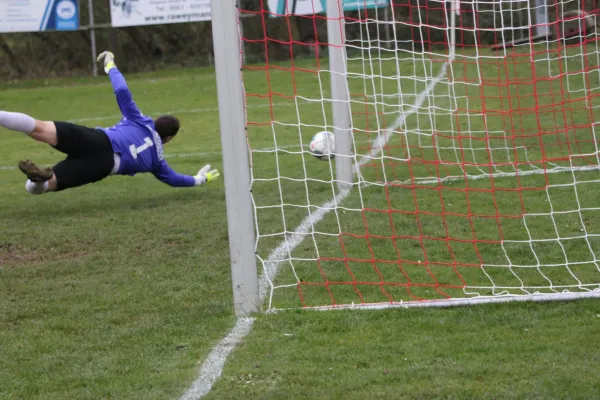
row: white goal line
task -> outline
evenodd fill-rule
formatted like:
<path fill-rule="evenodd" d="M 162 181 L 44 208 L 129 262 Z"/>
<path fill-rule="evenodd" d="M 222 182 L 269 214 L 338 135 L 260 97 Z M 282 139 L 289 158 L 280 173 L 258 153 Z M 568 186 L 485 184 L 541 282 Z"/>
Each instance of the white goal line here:
<path fill-rule="evenodd" d="M 217 156 L 223 153 L 220 151 L 212 151 L 210 152 L 201 152 L 179 153 L 167 154 L 163 157 L 168 158 L 183 158 L 196 157 Z M 285 145 L 279 146 L 275 148 L 264 148 L 251 150 L 251 152 L 262 153 L 274 152 L 280 150 L 286 150 L 290 149 L 299 148 L 299 145 L 295 144 L 296 145 Z M 8 165 L 0 165 L 0 170 L 14 170 L 18 168 L 16 166 Z M 368 143 L 369 141 L 365 140 L 363 141 L 357 141 L 354 143 Z M 307 149 L 310 147 L 307 145 L 302 145 L 302 149 Z"/>
<path fill-rule="evenodd" d="M 489 173 L 477 175 L 468 174 L 466 179 L 469 180 L 491 179 L 544 174 L 552 174 L 568 172 L 583 172 L 600 170 L 600 165 L 578 166 L 567 167 L 555 165 L 553 168 L 541 169 L 517 170 L 513 172 L 498 172 L 490 174 Z M 465 175 L 458 175 L 435 178 L 419 177 L 402 181 L 397 180 L 382 182 L 376 182 L 360 181 L 364 186 L 384 186 L 390 184 L 401 184 L 399 185 L 414 183 L 422 185 L 430 185 L 448 182 L 465 181 Z M 379 144 L 378 147 L 373 147 L 369 154 L 362 155 L 360 161 L 356 164 L 355 169 L 368 163 L 378 159 L 377 154 L 387 143 L 387 142 L 399 127 L 392 128 L 393 125 L 386 129 L 386 134 L 377 138 L 373 141 L 366 140 L 354 141 L 355 144 L 359 144 L 374 143 L 380 140 L 386 140 L 383 144 Z M 181 158 L 198 157 L 217 156 L 223 153 L 219 151 L 203 152 L 177 153 L 165 155 L 165 158 Z M 301 147 L 296 144 L 294 145 L 284 145 L 276 147 L 256 149 L 251 150 L 252 153 L 269 153 L 281 150 L 295 149 Z M 12 171 L 17 169 L 17 166 L 7 165 L 0 165 L 0 171 Z M 302 145 L 301 149 L 308 149 L 309 145 Z"/>
<path fill-rule="evenodd" d="M 184 114 L 189 113 L 193 114 L 198 113 L 214 113 L 220 110 L 216 107 L 207 107 L 205 108 L 193 108 L 172 110 L 163 112 L 155 112 L 151 114 L 155 115 L 176 114 Z M 89 122 L 105 120 L 112 119 L 117 119 L 122 118 L 122 114 L 113 114 L 114 115 L 77 118 L 68 120 L 68 122 L 77 123 Z M 290 107 L 295 104 L 291 103 L 278 103 L 259 105 L 248 105 L 245 107 L 250 109 L 257 108 L 284 107 Z"/>
<path fill-rule="evenodd" d="M 293 232 L 281 242 L 279 246 L 272 251 L 266 261 L 259 258 L 263 265 L 263 272 L 259 279 L 259 300 L 262 305 L 269 293 L 269 308 L 272 300 L 272 281 L 277 275 L 283 256 L 290 253 L 303 242 L 304 238 L 309 231 L 350 194 L 351 189 L 340 192 L 314 212 L 309 211 L 307 216 Z M 213 385 L 221 374 L 227 357 L 249 332 L 254 319 L 238 318 L 235 325 L 228 335 L 223 338 L 213 349 L 203 363 L 198 377 L 180 399 L 183 400 L 198 399 L 209 393 Z M 361 162 L 366 162 L 381 151 L 385 145 L 385 140 L 391 139 L 391 131 L 403 125 L 407 117 L 416 111 L 420 105 L 418 101 L 423 102 L 428 94 L 445 75 L 448 63 L 445 63 L 439 74 L 434 78 L 409 111 L 401 115 L 391 126 L 386 129 L 388 133 L 375 139 L 379 147 L 372 150 L 369 157 L 363 158 Z M 360 167 L 360 161 L 358 165 L 354 170 L 355 175 Z"/>
<path fill-rule="evenodd" d="M 260 259 L 263 265 L 264 271 L 259 280 L 259 298 L 261 303 L 265 301 L 268 291 L 269 297 L 269 308 L 271 308 L 273 292 L 272 289 L 273 285 L 272 280 L 276 278 L 281 260 L 286 258 L 285 255 L 290 255 L 295 248 L 302 243 L 308 232 L 331 211 L 337 208 L 342 201 L 351 193 L 351 189 L 340 191 L 334 198 L 321 206 L 315 211 L 308 210 L 308 215 L 295 230 L 284 239 L 279 246 L 272 251 L 266 260 Z M 372 142 L 371 149 L 368 155 L 364 155 L 358 160 L 353 169 L 354 175 L 358 174 L 361 166 L 369 162 L 381 152 L 396 130 L 404 125 L 408 117 L 415 113 L 440 80 L 445 76 L 448 64 L 445 63 L 436 77 L 432 79 L 427 87 L 417 98 L 415 102 L 410 109 L 403 113 L 389 126 L 385 130 L 385 134 L 380 135 Z"/>

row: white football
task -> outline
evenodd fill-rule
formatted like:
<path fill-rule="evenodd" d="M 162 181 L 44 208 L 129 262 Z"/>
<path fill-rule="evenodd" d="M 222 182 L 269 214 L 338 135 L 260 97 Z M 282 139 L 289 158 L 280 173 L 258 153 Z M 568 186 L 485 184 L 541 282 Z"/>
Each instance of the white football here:
<path fill-rule="evenodd" d="M 312 155 L 318 159 L 325 161 L 329 160 L 334 158 L 335 148 L 335 144 L 334 137 L 333 133 L 326 131 L 321 131 L 314 135 L 309 145 L 310 151 Z"/>

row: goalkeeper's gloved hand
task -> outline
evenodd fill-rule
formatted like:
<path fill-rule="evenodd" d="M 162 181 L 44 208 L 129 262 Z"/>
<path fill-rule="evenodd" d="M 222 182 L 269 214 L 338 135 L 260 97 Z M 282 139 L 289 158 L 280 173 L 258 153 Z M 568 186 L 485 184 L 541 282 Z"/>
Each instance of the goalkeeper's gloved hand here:
<path fill-rule="evenodd" d="M 114 62 L 114 55 L 112 52 L 108 51 L 104 51 L 98 56 L 97 61 L 99 62 L 103 62 L 104 66 L 104 72 L 108 74 L 110 70 L 116 66 Z"/>
<path fill-rule="evenodd" d="M 213 181 L 217 179 L 220 175 L 219 171 L 216 169 L 211 170 L 211 165 L 207 165 L 200 169 L 199 171 L 194 177 L 196 186 L 200 186 Z"/>

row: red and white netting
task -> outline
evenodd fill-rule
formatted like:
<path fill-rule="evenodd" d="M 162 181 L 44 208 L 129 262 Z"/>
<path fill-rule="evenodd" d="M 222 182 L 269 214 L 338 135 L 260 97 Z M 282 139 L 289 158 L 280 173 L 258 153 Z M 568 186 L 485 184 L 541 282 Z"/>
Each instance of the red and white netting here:
<path fill-rule="evenodd" d="M 600 163 L 596 130 L 600 104 L 600 61 L 594 1 L 473 1 L 395 0 L 380 8 L 361 7 L 344 13 L 346 76 L 353 148 L 354 183 L 350 191 L 337 190 L 335 163 L 343 159 L 321 162 L 310 155 L 307 144 L 317 131 L 333 131 L 331 79 L 329 62 L 326 13 L 292 16 L 289 9 L 271 10 L 263 0 L 259 9 L 240 9 L 241 38 L 245 51 L 243 74 L 247 108 L 247 126 L 257 238 L 257 255 L 264 274 L 261 289 L 270 310 L 303 307 L 415 305 L 599 295 L 600 209 Z M 374 1 L 360 0 L 364 7 Z"/>

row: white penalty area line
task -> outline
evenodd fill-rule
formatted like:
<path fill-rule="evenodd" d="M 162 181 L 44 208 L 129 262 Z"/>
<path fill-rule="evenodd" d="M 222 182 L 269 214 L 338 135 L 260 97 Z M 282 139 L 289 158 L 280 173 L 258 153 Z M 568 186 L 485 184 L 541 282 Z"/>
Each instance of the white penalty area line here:
<path fill-rule="evenodd" d="M 222 155 L 222 151 L 212 151 L 210 152 L 199 152 L 181 153 L 167 154 L 163 156 L 166 158 L 178 158 L 201 157 L 218 156 Z M 283 145 L 276 147 L 253 149 L 250 151 L 253 153 L 268 153 L 275 152 L 281 150 L 297 149 L 301 145 L 296 144 L 294 145 Z M 0 165 L 0 170 L 15 170 L 18 168 L 16 166 L 6 165 Z M 367 143 L 370 141 L 355 141 L 355 143 Z M 304 150 L 310 147 L 307 145 L 302 145 L 302 149 Z"/>
<path fill-rule="evenodd" d="M 193 113 L 214 113 L 219 111 L 219 109 L 215 107 L 210 108 L 198 108 L 182 109 L 153 113 L 157 115 Z M 69 119 L 68 122 L 79 123 L 108 120 L 113 120 L 122 118 L 122 115 L 118 114 L 112 115 Z M 221 152 L 193 152 L 191 153 L 178 153 L 169 155 L 165 155 L 165 158 L 174 158 L 197 157 L 221 155 Z M 278 103 L 259 105 L 247 105 L 246 108 L 253 109 L 276 107 L 291 107 L 296 105 L 297 103 L 288 102 L 290 103 Z M 291 145 L 287 146 L 280 146 L 277 148 L 268 148 L 253 150 L 259 152 L 266 152 L 275 151 L 279 149 L 283 150 L 298 147 L 295 145 Z M 0 165 L 0 171 L 6 170 L 8 171 L 17 169 L 17 166 L 5 165 Z M 298 103 L 307 104 L 313 103 L 313 101 L 303 101 Z M 314 103 L 320 103 L 318 101 L 314 101 Z"/>
<path fill-rule="evenodd" d="M 195 108 L 181 109 L 151 113 L 154 115 L 177 114 L 185 114 L 208 113 L 215 113 L 220 110 L 216 107 L 207 107 L 205 108 Z M 115 114 L 106 116 L 87 117 L 67 120 L 68 122 L 79 123 L 118 119 L 122 118 L 122 114 Z M 291 107 L 297 104 L 290 101 L 289 103 L 282 103 L 247 105 L 246 108 L 253 109 L 276 107 Z M 309 102 L 301 102 L 304 103 L 311 103 Z M 318 104 L 318 101 L 314 102 Z"/>
<path fill-rule="evenodd" d="M 179 158 L 200 157 L 215 156 L 223 154 L 220 152 L 195 152 L 191 153 L 177 153 L 163 156 L 166 158 Z M 16 170 L 17 168 L 16 166 L 6 165 L 0 165 L 0 170 Z M 283 146 L 279 149 L 291 148 L 298 146 Z M 271 149 L 261 149 L 260 151 L 268 151 Z"/>
<path fill-rule="evenodd" d="M 309 211 L 308 215 L 294 231 L 285 238 L 278 247 L 273 250 L 263 264 L 264 270 L 259 280 L 259 299 L 262 304 L 269 294 L 269 305 L 271 304 L 273 287 L 272 281 L 278 274 L 279 266 L 283 261 L 297 246 L 301 244 L 311 229 L 324 218 L 326 214 L 335 209 L 350 194 L 351 190 L 341 191 L 329 201 L 319 207 L 313 212 Z M 202 365 L 198 376 L 191 386 L 181 398 L 181 400 L 197 400 L 209 393 L 213 385 L 222 373 L 227 357 L 251 330 L 253 319 L 245 318 L 239 318 L 229 334 L 222 339 L 212 350 Z M 433 79 L 425 90 L 419 95 L 410 109 L 400 115 L 395 122 L 386 129 L 384 134 L 373 141 L 373 147 L 369 155 L 361 158 L 354 170 L 354 175 L 358 172 L 361 166 L 371 161 L 371 159 L 379 154 L 397 129 L 403 126 L 409 116 L 415 113 L 437 84 L 446 74 L 447 64 L 444 64 L 439 74 Z"/>
<path fill-rule="evenodd" d="M 211 152 L 202 152 L 180 153 L 168 154 L 163 157 L 168 158 L 179 158 L 200 157 L 217 156 L 222 155 L 222 151 L 213 151 Z M 274 152 L 280 150 L 287 150 L 297 148 L 299 148 L 299 145 L 283 145 L 276 148 L 264 148 L 252 150 L 252 152 L 263 153 Z M 0 170 L 14 170 L 18 168 L 16 166 L 6 165 L 0 165 Z M 303 150 L 309 147 L 306 145 L 302 145 Z"/>
<path fill-rule="evenodd" d="M 174 110 L 163 112 L 155 112 L 156 115 L 172 114 L 199 113 L 214 113 L 219 111 L 219 109 L 215 107 L 210 108 L 195 108 Z M 73 123 L 81 123 L 108 120 L 115 120 L 123 117 L 119 114 L 113 114 L 113 115 L 89 117 L 70 119 L 66 121 Z M 196 152 L 194 153 L 184 153 L 169 155 L 164 156 L 167 157 L 186 157 L 207 156 L 220 155 L 222 152 Z M 247 108 L 254 109 L 276 107 L 291 107 L 296 105 L 296 103 L 289 102 L 291 103 L 278 103 L 259 105 L 248 105 Z M 13 170 L 17 169 L 16 166 L 0 165 L 0 170 Z M 283 146 L 279 149 L 291 148 L 295 146 Z M 271 151 L 276 149 L 261 149 L 260 151 Z M 310 102 L 301 102 L 304 103 L 312 103 Z"/>

